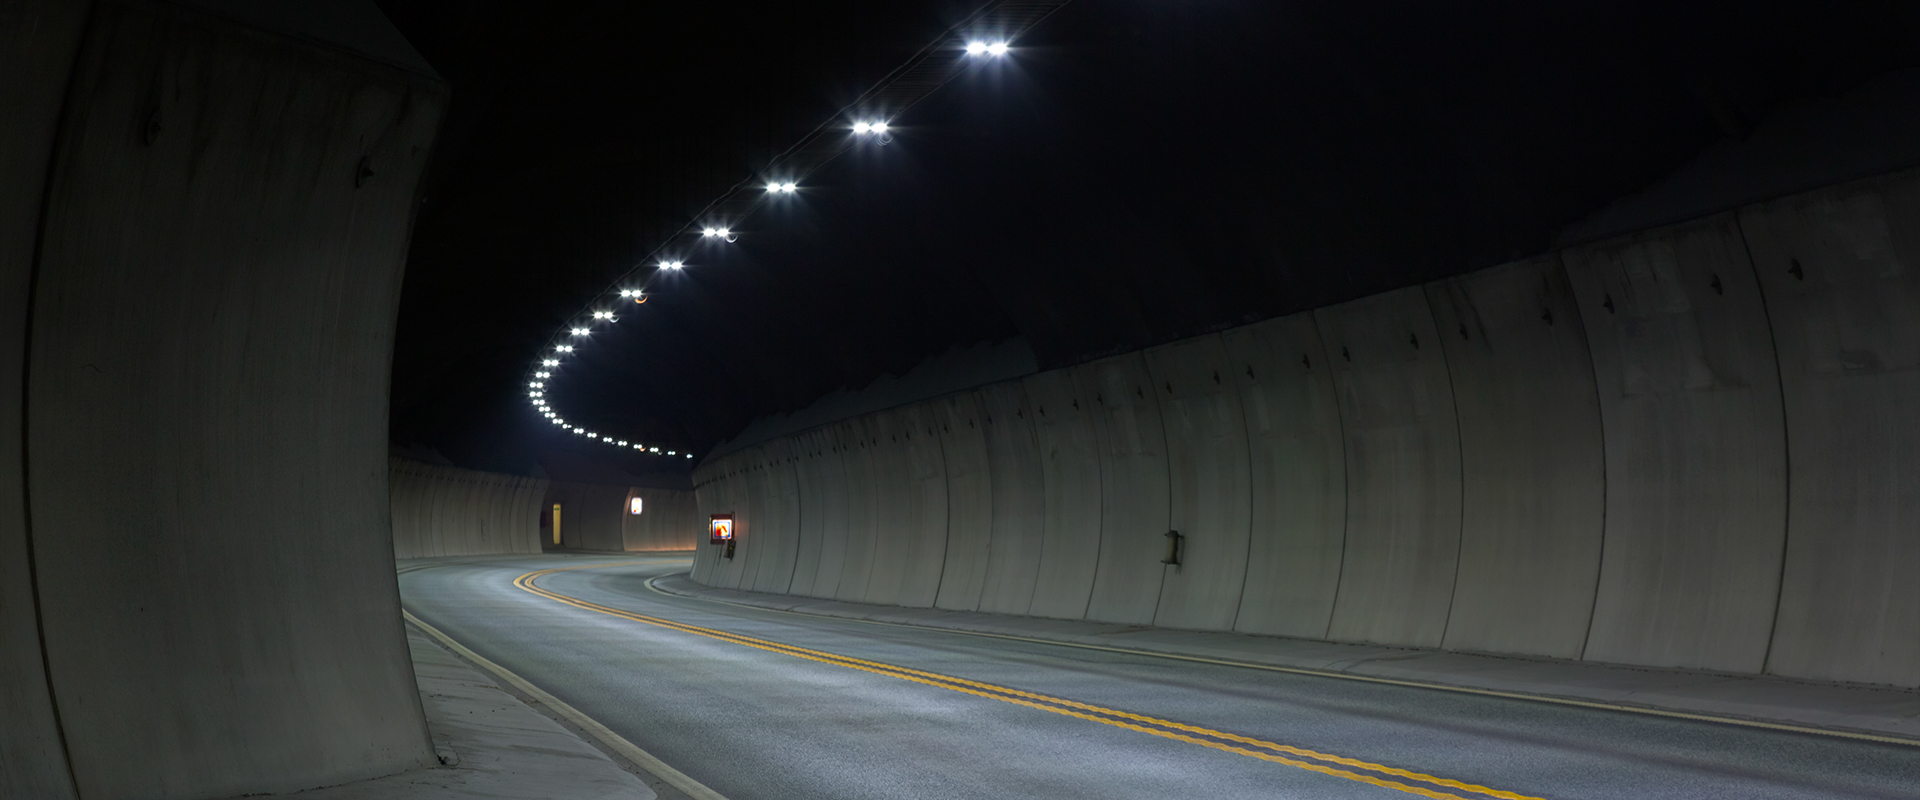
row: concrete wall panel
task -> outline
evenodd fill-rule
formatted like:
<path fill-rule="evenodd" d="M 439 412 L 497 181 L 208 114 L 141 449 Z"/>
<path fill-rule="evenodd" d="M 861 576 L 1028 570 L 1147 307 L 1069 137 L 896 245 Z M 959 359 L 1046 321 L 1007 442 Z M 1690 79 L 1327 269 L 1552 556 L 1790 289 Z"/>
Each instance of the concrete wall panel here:
<path fill-rule="evenodd" d="M 686 490 L 647 488 L 633 488 L 628 491 L 628 512 L 623 517 L 623 542 L 626 552 L 684 551 L 692 549 L 706 537 L 702 523 L 696 522 L 697 510 L 693 492 Z M 642 501 L 642 514 L 631 514 L 630 503 L 636 497 Z"/>
<path fill-rule="evenodd" d="M 1234 362 L 1232 380 L 1238 382 L 1248 441 L 1251 506 L 1247 570 L 1235 629 L 1246 632 L 1324 638 L 1331 622 L 1344 545 L 1346 510 L 1345 446 L 1330 362 L 1311 314 L 1301 314 L 1229 330 L 1221 337 Z"/>
<path fill-rule="evenodd" d="M 405 558 L 541 552 L 538 504 L 548 488 L 548 481 L 432 465 L 395 458 L 390 460 L 389 483 L 394 557 Z"/>
<path fill-rule="evenodd" d="M 1181 565 L 1166 568 L 1154 625 L 1217 630 L 1232 630 L 1242 596 L 1247 568 L 1251 505 L 1247 434 L 1232 362 L 1222 338 L 1211 334 L 1148 350 L 1144 354 L 1151 374 L 1150 385 L 1160 387 L 1170 489 L 1170 528 L 1183 534 Z"/>
<path fill-rule="evenodd" d="M 1785 528 L 1786 469 L 1780 389 L 1766 313 L 1734 216 L 1730 214 L 1566 251 L 1563 257 L 1587 328 L 1601 404 L 1607 475 L 1606 529 L 1598 596 L 1584 658 L 1612 662 L 1753 672 L 1762 669 L 1773 621 Z"/>
<path fill-rule="evenodd" d="M 716 555 L 722 557 L 716 563 L 714 575 L 715 585 L 725 588 L 741 588 L 755 547 L 755 528 L 758 510 L 754 505 L 748 473 L 752 465 L 753 451 L 744 451 L 729 458 L 724 479 L 726 496 L 729 501 L 728 510 L 735 515 L 734 558 L 725 558 L 725 544 L 716 548 Z"/>
<path fill-rule="evenodd" d="M 1330 353 L 1346 439 L 1348 490 L 1346 548 L 1329 637 L 1334 639 L 1432 647 L 1442 643 L 1452 591 L 1459 545 L 1461 498 L 1459 440 L 1445 357 L 1422 289 L 1413 287 L 1313 312 Z"/>
<path fill-rule="evenodd" d="M 1093 412 L 1087 403 L 1078 402 L 1083 386 L 1091 387 L 1091 379 L 1078 379 L 1079 369 L 1047 371 L 1022 380 L 1029 405 L 1015 411 L 1016 420 L 1032 419 L 1038 440 L 1045 493 L 1044 522 L 1037 580 L 1028 613 L 1038 617 L 1085 618 L 1101 544 L 1102 470 Z"/>
<path fill-rule="evenodd" d="M 1605 488 L 1599 409 L 1590 353 L 1575 301 L 1557 255 L 1485 270 L 1426 287 L 1449 367 L 1460 430 L 1463 495 L 1460 561 L 1444 646 L 1453 649 L 1578 658 L 1585 643 L 1599 570 Z"/>
<path fill-rule="evenodd" d="M 721 547 L 710 545 L 710 537 L 706 530 L 707 522 L 713 513 L 726 513 L 730 508 L 730 499 L 726 496 L 724 483 L 720 479 L 723 459 L 702 463 L 694 472 L 697 519 L 702 531 L 696 538 L 696 548 L 690 579 L 703 584 L 715 586 Z"/>
<path fill-rule="evenodd" d="M 47 164 L 56 134 L 61 105 L 90 4 L 52 0 L 15 0 L 0 5 L 0 90 L 0 105 L 9 119 L 0 129 L 0 721 L 0 797 L 61 799 L 74 797 L 42 662 L 22 481 L 21 404 L 29 285 Z"/>
<path fill-rule="evenodd" d="M 978 389 L 991 480 L 992 532 L 979 610 L 996 613 L 1026 614 L 1031 607 L 1045 540 L 1047 486 L 1039 441 L 1033 421 L 1036 415 L 1020 381 L 1011 381 Z"/>
<path fill-rule="evenodd" d="M 940 414 L 932 402 L 921 402 L 899 410 L 893 415 L 899 436 L 903 484 L 906 491 L 905 518 L 899 521 L 896 533 L 906 545 L 901 587 L 896 603 L 907 607 L 930 607 L 934 605 L 943 580 L 944 565 L 948 542 L 948 513 L 947 481 L 937 419 Z"/>
<path fill-rule="evenodd" d="M 801 557 L 795 580 L 797 593 L 820 597 L 835 597 L 846 555 L 847 517 L 847 491 L 839 440 L 832 428 L 811 432 L 808 442 L 813 454 L 810 468 L 800 473 L 800 482 L 803 535 Z M 810 586 L 801 582 L 807 577 L 808 553 L 812 542 L 818 542 Z"/>
<path fill-rule="evenodd" d="M 417 182 L 444 99 L 437 83 L 334 51 L 253 33 L 171 5 L 119 4 L 95 17 L 76 67 L 42 228 L 27 395 L 28 476 L 47 660 L 81 797 L 220 797 L 339 783 L 433 763 L 399 617 L 388 504 L 385 412 L 394 314 Z M 149 138 L 142 123 L 158 112 L 165 124 Z M 361 163 L 371 164 L 376 176 L 355 186 Z"/>
<path fill-rule="evenodd" d="M 1135 353 L 1096 361 L 1079 369 L 1078 391 L 1071 401 L 1087 407 L 1090 393 L 1100 458 L 1102 481 L 1101 541 L 1095 580 L 1086 618 L 1103 621 L 1142 624 L 1153 622 L 1166 569 L 1161 563 L 1170 516 L 1170 506 L 1166 444 L 1158 406 L 1160 392 L 1150 391 L 1153 379 L 1141 354 Z"/>
<path fill-rule="evenodd" d="M 760 560 L 753 585 L 754 591 L 787 593 L 791 586 L 801 531 L 800 524 L 801 501 L 795 469 L 795 443 L 787 439 L 778 439 L 766 443 L 763 448 L 762 495 L 765 506 L 760 512 L 763 540 L 757 556 Z M 764 537 L 764 531 L 771 528 L 774 533 L 773 537 Z"/>
<path fill-rule="evenodd" d="M 872 470 L 868 480 L 874 501 L 872 560 L 862 601 L 879 604 L 898 604 L 902 586 L 918 549 L 919 539 L 912 508 L 912 480 L 908 474 L 909 468 L 903 423 L 897 410 L 877 412 L 866 416 L 868 427 L 868 449 Z"/>
<path fill-rule="evenodd" d="M 873 563 L 878 512 L 876 465 L 879 438 L 872 418 L 856 418 L 834 425 L 841 447 L 841 457 L 847 492 L 847 518 L 844 556 L 841 573 L 834 596 L 840 600 L 864 601 Z"/>
<path fill-rule="evenodd" d="M 755 447 L 740 451 L 743 460 L 739 477 L 745 492 L 744 504 L 747 508 L 751 524 L 736 550 L 736 560 L 739 564 L 740 576 L 737 589 L 754 590 L 762 566 L 771 561 L 771 554 L 778 549 L 780 536 L 779 517 L 769 491 L 770 466 L 765 448 Z"/>
<path fill-rule="evenodd" d="M 978 392 L 964 392 L 933 401 L 946 484 L 947 514 L 947 544 L 940 589 L 935 605 L 941 608 L 972 611 L 979 607 L 987 575 L 992 535 L 993 511 L 992 485 L 982 402 Z"/>
<path fill-rule="evenodd" d="M 1920 359 L 1920 181 L 1908 174 L 1832 189 L 1742 209 L 1741 225 L 1765 298 L 1779 355 L 1791 479 L 1783 585 L 1767 671 L 1793 677 L 1920 686 L 1920 584 L 1913 579 L 1920 557 Z"/>

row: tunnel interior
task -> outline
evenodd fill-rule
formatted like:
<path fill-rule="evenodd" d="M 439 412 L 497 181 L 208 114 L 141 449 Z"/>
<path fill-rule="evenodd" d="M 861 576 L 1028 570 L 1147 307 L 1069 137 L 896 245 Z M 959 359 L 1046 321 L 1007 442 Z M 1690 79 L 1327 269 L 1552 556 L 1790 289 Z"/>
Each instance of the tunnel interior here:
<path fill-rule="evenodd" d="M 1128 796 L 1187 791 L 1233 796 L 1908 796 L 1920 738 L 1920 421 L 1920 86 L 1920 8 L 1908 3 L 1571 2 L 1551 5 L 1122 0 L 502 5 L 434 1 L 18 0 L 0 9 L 0 319 L 0 554 L 0 798 L 480 797 Z"/>

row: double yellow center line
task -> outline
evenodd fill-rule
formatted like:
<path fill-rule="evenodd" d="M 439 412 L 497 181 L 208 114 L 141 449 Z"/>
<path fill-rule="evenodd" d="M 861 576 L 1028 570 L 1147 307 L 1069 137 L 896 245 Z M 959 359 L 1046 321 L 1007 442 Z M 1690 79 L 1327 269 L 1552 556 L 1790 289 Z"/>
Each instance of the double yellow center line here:
<path fill-rule="evenodd" d="M 1144 733 L 1438 800 L 1475 800 L 1489 797 L 1504 800 L 1538 800 L 1542 799 L 1350 758 L 1017 689 L 815 650 L 688 624 L 601 605 L 544 589 L 534 583 L 538 578 L 558 572 L 615 566 L 621 564 L 593 564 L 533 571 L 516 577 L 513 585 L 527 592 L 578 608 L 651 625 L 808 660 L 876 674 Z"/>

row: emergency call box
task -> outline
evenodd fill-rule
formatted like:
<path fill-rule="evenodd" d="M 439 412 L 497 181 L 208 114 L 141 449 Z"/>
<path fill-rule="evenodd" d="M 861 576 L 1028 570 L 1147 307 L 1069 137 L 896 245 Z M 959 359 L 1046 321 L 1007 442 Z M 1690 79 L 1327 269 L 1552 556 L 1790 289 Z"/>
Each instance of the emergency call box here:
<path fill-rule="evenodd" d="M 734 536 L 734 523 L 733 514 L 729 513 L 710 515 L 710 544 L 720 544 L 732 540 Z"/>

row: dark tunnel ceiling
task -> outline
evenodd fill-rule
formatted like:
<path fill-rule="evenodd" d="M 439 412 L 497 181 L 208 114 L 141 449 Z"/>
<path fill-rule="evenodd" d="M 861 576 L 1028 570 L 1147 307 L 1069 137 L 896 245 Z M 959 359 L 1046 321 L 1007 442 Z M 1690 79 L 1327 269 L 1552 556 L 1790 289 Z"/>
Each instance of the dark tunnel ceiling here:
<path fill-rule="evenodd" d="M 701 453 L 761 414 L 798 408 L 839 387 L 857 387 L 957 345 L 1024 335 L 1046 368 L 1357 297 L 1544 251 L 1554 230 L 1674 169 L 1719 138 L 1740 137 L 1780 102 L 1836 94 L 1919 58 L 1920 3 L 1471 3 L 1238 0 L 1077 0 L 1032 31 L 1009 60 L 972 69 L 903 116 L 892 145 L 857 147 L 743 224 L 739 243 L 685 252 L 689 269 L 656 286 L 654 300 L 596 337 L 549 395 L 563 415 L 606 432 Z M 396 443 L 431 445 L 463 465 L 518 471 L 571 442 L 528 409 L 519 379 L 549 334 L 698 210 L 976 7 L 949 3 L 549 3 L 537 5 L 387 0 L 381 7 L 453 87 L 453 101 L 424 194 L 405 279 L 394 368 L 392 427 Z M 634 472 L 664 460 L 618 454 Z"/>

